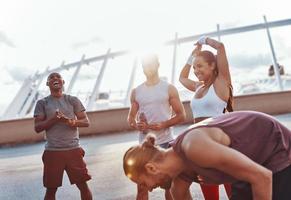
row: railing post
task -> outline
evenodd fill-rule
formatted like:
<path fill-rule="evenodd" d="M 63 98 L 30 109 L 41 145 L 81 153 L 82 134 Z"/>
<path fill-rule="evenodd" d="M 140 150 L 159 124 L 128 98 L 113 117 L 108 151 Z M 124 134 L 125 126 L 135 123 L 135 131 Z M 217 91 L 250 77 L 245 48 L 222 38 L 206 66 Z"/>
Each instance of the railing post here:
<path fill-rule="evenodd" d="M 87 106 L 87 110 L 90 111 L 94 108 L 94 104 L 99 94 L 99 90 L 100 86 L 104 73 L 107 63 L 111 50 L 112 49 L 108 49 L 108 50 L 105 57 L 99 73 L 97 77 L 95 85 L 91 95 L 89 99 L 88 105 Z"/>
<path fill-rule="evenodd" d="M 136 59 L 135 57 L 134 62 L 131 74 L 130 79 L 127 90 L 126 95 L 126 97 L 124 101 L 124 105 L 127 106 L 130 100 L 130 96 L 132 88 L 133 88 L 135 76 L 138 63 L 137 58 Z"/>
<path fill-rule="evenodd" d="M 175 39 L 173 53 L 173 59 L 172 72 L 171 83 L 174 84 L 175 84 L 176 68 L 176 62 L 177 54 L 178 38 L 178 34 L 176 31 L 175 35 Z"/>
<path fill-rule="evenodd" d="M 66 93 L 71 94 L 72 89 L 75 83 L 77 78 L 80 71 L 81 66 L 84 64 L 85 56 L 86 55 L 83 55 L 77 67 L 76 68 L 76 69 L 69 84 L 68 88 L 66 92 Z"/>
<path fill-rule="evenodd" d="M 282 81 L 280 75 L 279 68 L 276 57 L 275 51 L 273 45 L 271 36 L 268 24 L 266 17 L 267 16 L 263 16 L 265 23 L 265 25 L 266 29 L 269 42 L 272 55 L 273 61 L 274 70 L 277 82 L 279 86 L 279 88 L 282 92 L 283 88 Z"/>
<path fill-rule="evenodd" d="M 217 35 L 219 43 L 221 40 L 220 30 L 220 26 L 221 25 L 217 24 Z"/>
<path fill-rule="evenodd" d="M 19 117 L 25 117 L 26 114 L 30 107 L 33 102 L 34 104 L 37 99 L 35 99 L 37 92 L 38 94 L 38 89 L 44 78 L 45 74 L 46 73 L 42 73 L 38 79 L 37 78 L 38 82 L 35 86 L 34 85 L 31 89 L 29 97 L 28 95 L 26 101 L 21 109 L 19 113 Z M 47 67 L 45 71 L 48 71 L 49 67 Z"/>

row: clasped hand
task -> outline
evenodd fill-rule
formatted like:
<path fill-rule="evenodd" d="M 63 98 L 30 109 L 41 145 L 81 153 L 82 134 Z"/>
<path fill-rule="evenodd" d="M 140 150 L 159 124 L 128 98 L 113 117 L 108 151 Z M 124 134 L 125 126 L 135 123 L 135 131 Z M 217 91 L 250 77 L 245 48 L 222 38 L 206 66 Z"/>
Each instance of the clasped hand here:
<path fill-rule="evenodd" d="M 137 122 L 136 126 L 139 131 L 145 131 L 151 129 L 149 130 L 159 131 L 165 128 L 166 128 L 163 122 L 148 124 L 145 122 Z"/>
<path fill-rule="evenodd" d="M 74 126 L 76 122 L 75 119 L 72 119 L 66 116 L 65 114 L 58 110 L 56 110 L 56 114 L 55 116 L 58 120 L 58 121 L 66 124 L 70 126 Z"/>

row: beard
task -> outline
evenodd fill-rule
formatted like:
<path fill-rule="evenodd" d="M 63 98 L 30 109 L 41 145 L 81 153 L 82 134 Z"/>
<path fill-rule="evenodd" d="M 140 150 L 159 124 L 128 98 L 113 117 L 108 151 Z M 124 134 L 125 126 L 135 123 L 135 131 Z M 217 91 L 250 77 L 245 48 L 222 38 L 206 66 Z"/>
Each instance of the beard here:
<path fill-rule="evenodd" d="M 165 174 L 161 175 L 161 180 L 159 186 L 164 189 L 168 189 L 167 190 L 171 188 L 172 180 L 172 179 L 169 175 Z"/>

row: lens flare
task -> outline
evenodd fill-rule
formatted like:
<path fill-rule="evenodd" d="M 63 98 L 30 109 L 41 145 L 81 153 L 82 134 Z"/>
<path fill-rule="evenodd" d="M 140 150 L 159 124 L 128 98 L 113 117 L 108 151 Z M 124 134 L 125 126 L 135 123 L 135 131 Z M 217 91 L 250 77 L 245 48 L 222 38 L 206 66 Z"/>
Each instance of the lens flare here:
<path fill-rule="evenodd" d="M 132 166 L 134 164 L 134 160 L 133 159 L 129 159 L 127 162 L 128 167 L 129 166 Z"/>
<path fill-rule="evenodd" d="M 132 178 L 132 174 L 128 173 L 127 176 L 130 180 Z"/>

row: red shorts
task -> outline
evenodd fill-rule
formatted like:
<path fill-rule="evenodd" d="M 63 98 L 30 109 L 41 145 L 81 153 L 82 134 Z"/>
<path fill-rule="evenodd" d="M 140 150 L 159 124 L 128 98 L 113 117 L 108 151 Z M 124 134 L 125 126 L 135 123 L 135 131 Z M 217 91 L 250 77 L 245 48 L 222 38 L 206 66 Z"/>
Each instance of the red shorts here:
<path fill-rule="evenodd" d="M 43 181 L 44 187 L 49 188 L 56 188 L 62 185 L 63 173 L 64 169 L 68 175 L 71 184 L 73 184 L 85 182 L 91 179 L 91 177 L 88 173 L 86 166 L 86 164 L 83 159 L 85 152 L 82 148 L 76 148 L 76 149 L 60 151 L 45 150 L 42 157 L 43 162 L 44 166 L 43 177 Z"/>

